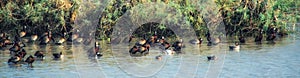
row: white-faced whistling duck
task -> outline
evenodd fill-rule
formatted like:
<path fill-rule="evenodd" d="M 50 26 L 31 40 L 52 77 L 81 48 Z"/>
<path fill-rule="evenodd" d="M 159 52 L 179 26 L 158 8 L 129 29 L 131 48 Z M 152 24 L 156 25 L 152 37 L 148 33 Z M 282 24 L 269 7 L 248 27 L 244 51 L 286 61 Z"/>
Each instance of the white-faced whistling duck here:
<path fill-rule="evenodd" d="M 35 59 L 31 54 L 28 58 L 27 56 L 27 59 L 24 61 L 27 62 L 29 66 L 32 66 L 32 64 L 35 60 Z"/>
<path fill-rule="evenodd" d="M 239 42 L 238 44 L 236 41 L 235 45 L 229 46 L 229 49 L 232 50 L 239 50 L 240 48 Z"/>

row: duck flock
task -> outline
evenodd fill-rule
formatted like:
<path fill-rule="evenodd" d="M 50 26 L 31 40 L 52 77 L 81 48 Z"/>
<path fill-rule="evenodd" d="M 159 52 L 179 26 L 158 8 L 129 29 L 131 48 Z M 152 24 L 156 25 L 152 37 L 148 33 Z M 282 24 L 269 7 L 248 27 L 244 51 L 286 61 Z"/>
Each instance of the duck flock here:
<path fill-rule="evenodd" d="M 32 63 L 34 63 L 34 61 L 43 61 L 44 58 L 45 60 L 45 53 L 47 52 L 41 51 L 37 51 L 33 54 L 35 55 L 27 55 L 27 51 L 23 48 L 26 47 L 26 44 L 37 44 L 41 46 L 44 46 L 49 44 L 54 45 L 73 44 L 82 44 L 89 45 L 93 42 L 92 41 L 91 33 L 89 33 L 88 37 L 81 35 L 79 35 L 79 30 L 77 30 L 74 32 L 65 32 L 55 33 L 51 33 L 51 31 L 47 31 L 41 34 L 37 34 L 37 32 L 31 33 L 27 33 L 23 28 L 21 31 L 17 30 L 14 31 L 17 33 L 13 34 L 9 34 L 5 32 L 1 31 L 0 32 L 0 50 L 9 50 L 10 52 L 10 57 L 7 62 L 10 65 L 14 65 L 27 64 L 32 67 Z M 89 50 L 89 53 L 91 56 L 100 57 L 102 56 L 102 53 L 100 53 L 100 47 L 97 42 L 95 42 L 95 46 Z M 54 52 L 52 57 L 54 60 L 58 60 L 63 57 L 63 53 L 61 52 L 54 53 L 56 52 Z M 10 37 L 14 37 L 13 39 Z"/>
<path fill-rule="evenodd" d="M 152 35 L 147 39 L 144 35 L 144 37 L 136 42 L 129 51 L 130 54 L 133 55 L 138 55 L 142 56 L 148 54 L 149 52 L 150 47 L 154 47 L 156 46 L 160 47 L 160 48 L 164 54 L 168 54 L 181 53 L 181 49 L 185 47 L 183 43 L 183 40 L 181 39 L 171 44 L 163 37 L 165 36 L 158 37 L 158 35 L 156 33 Z M 274 27 L 269 27 L 265 33 L 262 29 L 258 29 L 258 33 L 256 33 L 254 38 L 254 42 L 261 45 L 264 39 L 264 32 L 266 36 L 265 40 L 269 42 L 267 43 L 275 43 L 275 38 L 278 36 L 283 36 L 288 34 L 286 34 L 278 33 L 278 29 Z M 207 41 L 207 46 L 211 46 L 216 45 L 221 42 L 221 36 L 220 36 L 216 38 L 212 37 L 208 31 L 205 36 Z M 229 48 L 229 50 L 239 50 L 240 48 L 240 44 L 245 44 L 247 40 L 246 39 L 241 33 L 238 38 L 238 42 L 235 42 L 234 45 L 230 45 Z M 188 42 L 192 44 L 200 45 L 202 44 L 204 40 L 201 38 L 197 39 L 193 39 Z M 216 58 L 216 56 L 212 55 L 211 56 L 207 56 L 208 61 L 217 59 Z M 129 43 L 132 42 L 135 37 L 134 36 L 130 36 Z M 154 58 L 158 59 L 161 59 L 163 55 L 159 55 Z"/>
<path fill-rule="evenodd" d="M 91 38 L 92 33 L 89 33 L 88 37 L 83 38 L 84 34 L 79 35 L 79 30 L 75 30 L 74 32 L 61 32 L 57 34 L 55 33 L 51 33 L 51 31 L 47 31 L 41 34 L 37 34 L 37 32 L 32 33 L 28 34 L 23 28 L 21 31 L 17 30 L 15 35 L 11 34 L 9 34 L 5 32 L 0 31 L 0 49 L 5 50 L 9 50 L 10 52 L 10 56 L 12 56 L 8 59 L 7 63 L 11 65 L 14 65 L 22 63 L 26 63 L 30 66 L 32 66 L 32 63 L 36 60 L 43 60 L 45 56 L 45 52 L 43 51 L 37 51 L 33 54 L 35 55 L 30 55 L 26 56 L 27 53 L 24 47 L 26 47 L 26 43 L 31 43 L 41 45 L 53 44 L 56 45 L 61 45 L 65 43 L 81 44 L 90 45 L 92 42 L 92 36 Z M 128 52 L 132 55 L 139 55 L 143 56 L 149 54 L 149 51 L 151 47 L 153 47 L 157 46 L 166 54 L 170 54 L 181 53 L 181 49 L 185 47 L 183 43 L 183 40 L 181 39 L 171 44 L 163 37 L 165 36 L 160 36 L 160 37 L 155 33 L 148 38 L 144 37 L 136 42 Z M 269 27 L 265 33 L 263 30 L 259 30 L 259 32 L 255 37 L 255 38 L 254 42 L 259 43 L 263 42 L 264 32 L 266 35 L 266 41 L 274 42 L 275 39 L 277 35 L 281 35 L 282 37 L 282 34 L 278 33 L 278 29 L 274 27 Z M 102 52 L 100 52 L 100 48 L 99 44 L 95 41 L 94 47 L 89 50 L 89 56 L 94 57 L 100 57 L 102 56 Z M 216 38 L 211 37 L 210 33 L 208 32 L 205 37 L 206 37 L 207 42 L 207 46 L 211 46 L 216 45 L 221 42 L 221 36 L 220 36 Z M 240 44 L 242 44 L 246 42 L 246 38 L 242 35 L 240 35 L 238 39 L 240 41 L 235 43 L 235 45 L 229 46 L 229 49 L 232 50 L 240 49 Z M 200 39 L 194 39 L 189 41 L 189 43 L 194 44 L 201 45 L 203 42 L 203 38 L 198 38 Z M 52 55 L 53 59 L 59 59 L 63 57 L 62 51 L 57 53 L 53 53 Z M 216 56 L 212 55 L 213 56 L 207 56 L 208 61 L 209 60 L 215 60 Z M 129 41 L 130 42 L 134 41 L 135 37 L 134 36 L 130 36 Z M 160 55 L 156 57 L 156 59 L 160 59 L 163 57 Z M 10 39 L 12 35 L 13 35 L 14 39 Z M 56 35 L 54 36 L 51 35 Z"/>

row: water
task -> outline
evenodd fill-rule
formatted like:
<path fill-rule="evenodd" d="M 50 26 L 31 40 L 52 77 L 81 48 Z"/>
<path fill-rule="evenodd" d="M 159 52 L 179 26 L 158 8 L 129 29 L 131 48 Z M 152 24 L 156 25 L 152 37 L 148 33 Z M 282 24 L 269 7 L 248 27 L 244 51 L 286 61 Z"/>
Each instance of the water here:
<path fill-rule="evenodd" d="M 60 46 L 50 45 L 41 47 L 41 46 L 29 44 L 25 49 L 27 52 L 27 56 L 38 50 L 42 50 L 47 52 L 45 61 L 35 61 L 32 68 L 23 63 L 21 66 L 10 66 L 6 63 L 9 58 L 9 51 L 0 51 L 0 78 L 13 78 L 17 77 L 26 78 L 30 77 L 37 78 L 81 78 L 79 77 L 88 78 L 130 78 L 134 77 L 167 78 L 173 77 L 186 78 L 201 78 L 205 77 L 209 78 L 213 77 L 228 78 L 251 78 L 264 77 L 276 78 L 289 77 L 296 78 L 300 77 L 300 48 L 300 41 L 298 35 L 290 35 L 286 38 L 280 39 L 277 40 L 276 44 L 267 44 L 257 45 L 253 43 L 247 43 L 246 45 L 242 45 L 240 51 L 229 51 L 228 46 L 234 44 L 232 43 L 225 42 L 216 46 L 210 47 L 204 45 L 200 46 L 192 45 L 188 44 L 186 48 L 183 49 L 185 53 L 176 55 L 163 55 L 163 60 L 156 60 L 154 56 L 160 55 L 161 51 L 157 48 L 151 48 L 149 56 L 137 57 L 129 57 L 128 52 L 129 46 L 123 44 L 110 46 L 102 46 L 102 51 L 104 52 L 104 56 L 99 59 L 91 58 L 87 58 L 87 50 L 92 46 L 86 46 L 78 45 L 74 46 L 66 45 Z M 64 58 L 60 60 L 52 60 L 52 53 L 61 51 L 64 53 Z M 218 56 L 217 60 L 208 62 L 206 56 L 213 55 Z"/>

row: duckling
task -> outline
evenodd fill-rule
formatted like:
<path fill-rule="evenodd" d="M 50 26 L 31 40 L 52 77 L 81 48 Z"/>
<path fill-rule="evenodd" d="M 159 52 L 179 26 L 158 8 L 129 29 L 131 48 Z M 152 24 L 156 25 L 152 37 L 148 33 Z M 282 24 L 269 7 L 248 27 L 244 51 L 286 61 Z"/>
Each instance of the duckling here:
<path fill-rule="evenodd" d="M 36 58 L 40 59 L 44 59 L 44 53 L 41 51 L 36 51 L 34 55 Z"/>
<path fill-rule="evenodd" d="M 215 60 L 216 60 L 216 56 L 214 55 L 210 55 L 212 56 L 207 56 L 208 61 Z"/>
<path fill-rule="evenodd" d="M 62 52 L 58 53 L 53 53 L 53 55 L 54 59 L 58 59 L 63 58 Z"/>
<path fill-rule="evenodd" d="M 258 43 L 262 43 L 261 42 L 263 38 L 263 31 L 261 30 L 259 30 L 259 34 L 256 36 L 254 41 Z"/>
<path fill-rule="evenodd" d="M 32 63 L 36 60 L 35 59 L 31 54 L 28 58 L 27 56 L 27 59 L 24 61 L 28 63 L 28 65 L 32 67 Z"/>
<path fill-rule="evenodd" d="M 192 44 L 200 44 L 198 45 L 202 44 L 203 40 L 202 38 L 197 38 L 199 39 L 190 40 L 189 42 Z"/>
<path fill-rule="evenodd" d="M 240 48 L 239 43 L 236 42 L 235 45 L 231 46 L 229 46 L 229 49 L 232 50 L 239 50 Z"/>

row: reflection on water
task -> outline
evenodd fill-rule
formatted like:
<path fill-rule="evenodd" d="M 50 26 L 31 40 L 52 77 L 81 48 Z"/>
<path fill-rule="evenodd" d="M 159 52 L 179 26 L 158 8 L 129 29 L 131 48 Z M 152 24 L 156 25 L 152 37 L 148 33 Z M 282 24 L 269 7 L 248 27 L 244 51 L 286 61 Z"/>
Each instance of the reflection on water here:
<path fill-rule="evenodd" d="M 152 77 L 157 78 L 164 77 L 187 77 L 189 78 L 194 77 L 198 78 L 207 77 L 221 77 L 230 78 L 235 77 L 242 78 L 265 77 L 299 77 L 300 73 L 300 53 L 300 49 L 298 49 L 300 45 L 300 40 L 293 35 L 290 35 L 289 37 L 277 40 L 276 44 L 265 44 L 266 42 L 260 45 L 253 43 L 246 43 L 245 45 L 241 45 L 241 51 L 229 51 L 228 46 L 234 44 L 229 41 L 222 43 L 216 46 L 209 47 L 204 44 L 202 46 L 190 45 L 184 49 L 184 54 L 167 55 L 163 55 L 159 52 L 162 52 L 157 48 L 151 48 L 149 55 L 141 57 L 130 57 L 128 51 L 129 45 L 111 46 L 108 44 L 103 44 L 101 45 L 104 56 L 99 59 L 92 58 L 88 58 L 87 50 L 91 48 L 91 46 L 76 45 L 74 46 L 69 45 L 57 46 L 54 45 L 42 46 L 30 44 L 25 48 L 27 55 L 32 55 L 36 50 L 46 51 L 46 59 L 43 61 L 35 61 L 32 69 L 25 64 L 21 64 L 21 66 L 8 66 L 6 62 L 9 58 L 9 51 L 7 50 L 0 52 L 0 78 L 13 77 L 43 77 L 47 78 L 60 77 L 67 78 L 90 77 L 95 78 L 99 77 L 102 78 L 106 77 L 111 78 L 146 77 Z M 63 52 L 64 58 L 60 60 L 52 60 L 52 53 L 57 53 L 59 52 Z M 217 60 L 208 62 L 206 56 L 213 55 L 218 56 Z M 161 55 L 162 60 L 156 60 L 154 56 Z"/>

